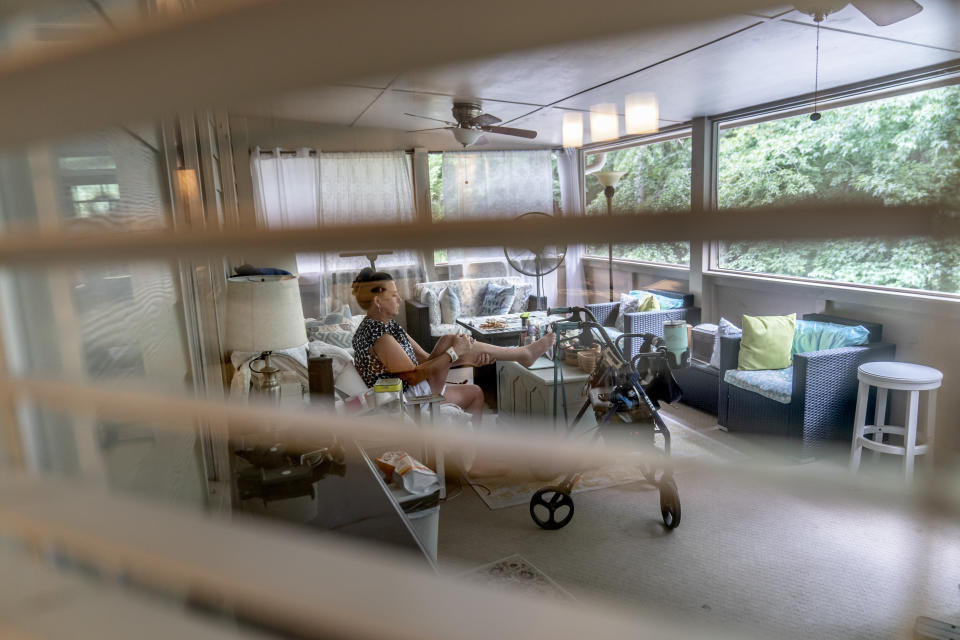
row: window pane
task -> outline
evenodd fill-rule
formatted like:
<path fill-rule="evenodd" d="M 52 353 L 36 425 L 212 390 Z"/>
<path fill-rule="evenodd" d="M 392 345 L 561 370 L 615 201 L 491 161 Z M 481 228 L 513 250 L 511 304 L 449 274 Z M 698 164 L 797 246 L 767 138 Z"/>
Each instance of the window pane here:
<path fill-rule="evenodd" d="M 951 211 L 960 211 L 957 177 L 960 172 L 960 87 L 954 86 L 825 111 L 817 123 L 805 115 L 724 130 L 719 143 L 718 201 L 721 208 L 825 202 L 873 203 L 878 206 L 908 204 L 941 204 Z M 726 269 L 854 283 L 960 293 L 960 243 L 913 238 L 796 242 L 737 242 L 720 244 L 719 267 Z"/>
<path fill-rule="evenodd" d="M 691 142 L 689 137 L 661 142 L 608 152 L 603 171 L 627 171 L 618 184 L 612 202 L 613 212 L 644 210 L 656 212 L 686 211 L 690 209 L 691 180 Z M 654 243 L 614 244 L 613 257 L 672 264 L 689 265 L 689 242 L 661 242 Z M 588 215 L 604 215 L 608 212 L 604 189 L 597 179 L 588 177 L 585 184 Z M 607 245 L 588 245 L 587 254 L 607 257 Z"/>

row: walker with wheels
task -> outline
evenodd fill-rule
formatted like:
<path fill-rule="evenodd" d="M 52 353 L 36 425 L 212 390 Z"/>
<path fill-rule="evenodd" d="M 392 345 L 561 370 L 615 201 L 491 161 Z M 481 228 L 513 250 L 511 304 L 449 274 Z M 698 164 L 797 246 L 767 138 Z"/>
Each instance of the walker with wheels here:
<path fill-rule="evenodd" d="M 558 392 L 565 396 L 562 381 L 563 371 L 559 363 L 563 345 L 576 340 L 584 347 L 600 342 L 600 354 L 588 384 L 588 397 L 572 421 L 568 423 L 563 415 L 568 435 L 572 433 L 588 410 L 592 408 L 598 424 L 588 432 L 592 441 L 602 437 L 605 443 L 614 443 L 657 451 L 654 434 L 661 433 L 663 440 L 663 458 L 670 457 L 671 434 L 658 412 L 660 399 L 671 403 L 679 397 L 679 389 L 669 369 L 677 364 L 661 337 L 651 334 L 622 334 L 613 342 L 603 326 L 597 322 L 590 310 L 583 307 L 567 307 L 548 310 L 550 314 L 570 314 L 570 318 L 553 323 L 557 339 L 554 357 L 554 373 L 553 414 L 556 427 L 559 420 L 557 408 Z M 529 503 L 530 515 L 537 525 L 548 530 L 560 529 L 570 523 L 574 514 L 574 504 L 571 493 L 582 474 L 583 470 L 567 473 L 559 484 L 544 487 L 535 492 Z M 666 527 L 672 530 L 680 524 L 681 508 L 677 486 L 669 466 L 640 462 L 640 469 L 644 478 L 658 489 L 662 519 Z M 639 353 L 631 358 L 624 356 L 620 343 L 627 338 L 643 339 Z M 566 413 L 566 401 L 563 397 L 563 406 Z"/>

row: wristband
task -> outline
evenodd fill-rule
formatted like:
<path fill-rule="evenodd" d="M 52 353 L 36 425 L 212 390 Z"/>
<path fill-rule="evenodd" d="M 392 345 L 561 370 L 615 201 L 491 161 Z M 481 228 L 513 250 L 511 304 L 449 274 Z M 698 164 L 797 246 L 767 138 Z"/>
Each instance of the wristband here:
<path fill-rule="evenodd" d="M 452 346 L 446 349 L 446 353 L 451 357 L 451 364 L 457 361 L 459 357 L 459 356 Z"/>

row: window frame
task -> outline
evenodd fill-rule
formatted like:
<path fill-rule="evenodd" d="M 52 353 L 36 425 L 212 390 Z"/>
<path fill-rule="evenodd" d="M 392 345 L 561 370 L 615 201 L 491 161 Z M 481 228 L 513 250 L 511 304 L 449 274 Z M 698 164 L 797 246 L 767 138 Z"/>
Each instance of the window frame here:
<path fill-rule="evenodd" d="M 707 259 L 701 274 L 706 277 L 731 281 L 764 281 L 770 284 L 793 285 L 815 289 L 827 289 L 865 294 L 870 298 L 876 296 L 910 302 L 923 301 L 960 302 L 960 293 L 956 293 L 888 286 L 767 273 L 758 273 L 720 267 L 720 242 L 712 239 L 707 246 Z M 824 111 L 952 86 L 960 85 L 960 72 L 955 64 L 947 63 L 908 73 L 835 89 L 821 94 L 817 102 L 818 110 Z M 813 105 L 813 95 L 779 102 L 760 105 L 744 110 L 708 117 L 712 134 L 709 142 L 714 160 L 706 178 L 711 186 L 711 203 L 709 209 L 719 214 L 718 198 L 719 164 L 718 160 L 719 134 L 725 130 L 784 119 L 809 113 Z"/>
<path fill-rule="evenodd" d="M 636 136 L 628 136 L 609 141 L 586 144 L 581 147 L 582 161 L 585 168 L 587 155 L 606 153 L 671 141 L 689 137 L 692 145 L 694 138 L 694 129 L 690 123 L 683 123 L 666 127 L 655 133 Z M 619 257 L 613 257 L 614 262 L 632 266 L 655 268 L 666 268 L 680 272 L 689 273 L 691 269 L 693 247 L 691 242 L 690 247 L 690 257 L 687 264 L 661 262 Z M 585 244 L 585 249 L 583 257 L 608 259 L 604 256 L 587 253 Z M 581 193 L 584 215 L 586 211 L 586 189 Z M 692 178 L 693 164 L 691 156 L 691 164 L 690 169 Z M 691 211 L 693 208 L 693 201 L 691 196 Z"/>

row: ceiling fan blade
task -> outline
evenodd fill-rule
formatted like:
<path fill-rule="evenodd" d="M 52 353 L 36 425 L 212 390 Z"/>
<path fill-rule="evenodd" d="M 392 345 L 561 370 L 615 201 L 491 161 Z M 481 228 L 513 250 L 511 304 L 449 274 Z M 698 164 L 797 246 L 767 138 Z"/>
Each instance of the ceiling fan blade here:
<path fill-rule="evenodd" d="M 913 0 L 855 0 L 851 3 L 868 18 L 878 26 L 887 26 L 910 17 L 922 11 L 923 7 Z"/>
<path fill-rule="evenodd" d="M 444 120 L 431 117 L 408 113 L 405 112 L 404 115 L 406 115 L 419 118 L 432 120 L 437 122 L 441 122 L 449 126 L 456 126 L 458 123 L 451 122 Z"/>
<path fill-rule="evenodd" d="M 503 121 L 497 117 L 487 113 L 483 113 L 473 120 L 474 124 L 481 126 L 487 126 L 494 125 Z"/>
<path fill-rule="evenodd" d="M 537 137 L 537 131 L 506 127 L 490 126 L 482 126 L 481 129 L 487 132 L 533 139 Z"/>
<path fill-rule="evenodd" d="M 413 133 L 433 131 L 450 129 L 456 127 L 445 126 L 447 127 L 436 127 L 424 129 L 416 130 L 407 130 L 406 133 Z"/>
<path fill-rule="evenodd" d="M 489 139 L 485 136 L 481 136 L 470 146 L 474 146 L 483 145 L 489 144 Z"/>

